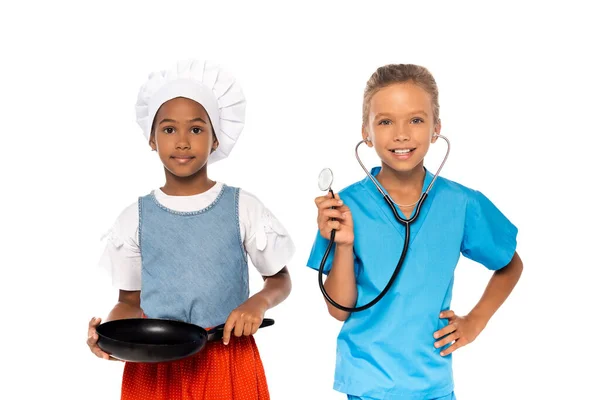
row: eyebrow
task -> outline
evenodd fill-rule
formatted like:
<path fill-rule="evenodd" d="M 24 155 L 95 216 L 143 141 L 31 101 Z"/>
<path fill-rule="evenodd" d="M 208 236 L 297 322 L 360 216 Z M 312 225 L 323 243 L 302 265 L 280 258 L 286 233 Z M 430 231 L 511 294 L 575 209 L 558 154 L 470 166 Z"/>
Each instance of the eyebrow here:
<path fill-rule="evenodd" d="M 407 114 L 411 115 L 422 114 L 428 117 L 428 113 L 422 110 L 417 110 L 409 113 Z M 379 113 L 375 115 L 375 119 L 378 119 L 384 116 L 390 116 L 393 114 L 387 113 Z"/>
<path fill-rule="evenodd" d="M 197 122 L 199 121 L 205 124 L 207 124 L 207 123 L 203 118 L 199 117 L 193 119 L 188 121 L 189 122 Z"/>
<path fill-rule="evenodd" d="M 198 122 L 199 121 L 205 124 L 207 124 L 205 120 L 200 117 L 198 117 L 188 121 L 188 123 L 194 122 Z M 176 123 L 176 121 L 172 119 L 164 118 L 166 119 L 161 120 L 159 124 L 168 123 Z"/>

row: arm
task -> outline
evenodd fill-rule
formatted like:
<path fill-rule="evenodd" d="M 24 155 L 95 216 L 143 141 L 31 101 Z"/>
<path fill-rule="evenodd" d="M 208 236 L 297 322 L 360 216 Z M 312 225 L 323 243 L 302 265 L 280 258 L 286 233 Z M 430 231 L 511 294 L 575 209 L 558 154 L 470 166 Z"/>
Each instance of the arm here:
<path fill-rule="evenodd" d="M 232 332 L 236 337 L 253 335 L 259 328 L 264 318 L 264 314 L 270 309 L 276 306 L 285 300 L 289 295 L 291 291 L 291 281 L 288 269 L 285 267 L 274 275 L 267 277 L 263 276 L 264 284 L 263 289 L 251 297 L 231 313 L 226 321 L 223 333 L 223 342 L 226 346 L 229 343 Z"/>
<path fill-rule="evenodd" d="M 278 305 L 286 299 L 291 292 L 292 285 L 290 275 L 287 267 L 284 267 L 283 269 L 273 276 L 263 277 L 264 283 L 263 289 L 250 298 L 248 301 L 255 301 L 261 305 L 265 312 L 270 309 Z"/>
<path fill-rule="evenodd" d="M 325 289 L 331 298 L 339 304 L 348 307 L 354 307 L 357 299 L 357 291 L 354 265 L 353 244 L 343 245 L 336 245 L 332 267 L 324 284 Z M 349 317 L 350 313 L 339 309 L 332 305 L 329 301 L 325 300 L 327 305 L 329 314 L 340 321 L 344 321 Z"/>
<path fill-rule="evenodd" d="M 508 265 L 494 273 L 487 286 L 481 299 L 469 314 L 469 316 L 475 319 L 484 328 L 491 318 L 496 312 L 508 297 L 516 285 L 519 280 L 523 270 L 523 264 L 518 254 L 516 252 Z"/>
<path fill-rule="evenodd" d="M 232 334 L 238 337 L 253 335 L 259 328 L 266 312 L 283 302 L 291 294 L 292 285 L 289 271 L 286 265 L 294 254 L 295 248 L 290 236 L 284 227 L 268 208 L 255 196 L 240 189 L 239 208 L 240 231 L 243 242 L 243 247 L 254 266 L 261 275 L 264 282 L 263 288 L 230 313 L 223 330 L 223 343 L 228 344 Z"/>
<path fill-rule="evenodd" d="M 128 291 L 120 290 L 119 293 L 118 303 L 113 308 L 107 317 L 106 322 L 113 320 L 135 318 L 141 318 L 143 313 L 140 307 L 140 291 Z M 109 360 L 116 360 L 102 350 L 97 346 L 98 336 L 96 329 L 103 321 L 99 318 L 92 318 L 89 324 L 87 343 L 91 350 L 97 357 Z"/>
<path fill-rule="evenodd" d="M 444 357 L 457 349 L 474 341 L 484 329 L 491 318 L 509 296 L 519 280 L 523 270 L 523 264 L 516 251 L 511 261 L 503 268 L 495 272 L 489 282 L 480 300 L 470 313 L 464 317 L 457 316 L 453 311 L 449 310 L 441 313 L 440 318 L 449 320 L 449 325 L 433 334 L 435 339 L 441 339 L 434 346 L 438 348 L 453 343 L 452 345 L 440 353 Z"/>
<path fill-rule="evenodd" d="M 140 291 L 128 291 L 120 290 L 119 293 L 118 303 L 113 308 L 106 319 L 106 322 L 119 319 L 142 318 L 143 314 L 142 310 L 140 307 Z"/>
<path fill-rule="evenodd" d="M 321 236 L 326 239 L 330 239 L 332 230 L 336 230 L 335 241 L 335 250 L 331 268 L 324 284 L 324 288 L 332 299 L 341 306 L 352 307 L 357 303 L 357 292 L 353 251 L 354 241 L 353 218 L 349 207 L 336 195 L 334 199 L 329 193 L 328 195 L 316 198 L 315 203 L 318 209 L 318 215 L 317 220 Z M 331 304 L 325 299 L 330 315 L 340 321 L 344 321 L 349 317 L 350 313 L 340 310 Z"/>

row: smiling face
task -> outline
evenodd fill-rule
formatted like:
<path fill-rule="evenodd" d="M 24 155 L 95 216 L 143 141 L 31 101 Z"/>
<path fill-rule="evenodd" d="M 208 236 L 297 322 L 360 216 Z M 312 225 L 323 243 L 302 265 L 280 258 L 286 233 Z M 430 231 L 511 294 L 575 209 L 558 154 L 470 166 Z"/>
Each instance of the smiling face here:
<path fill-rule="evenodd" d="M 376 91 L 369 101 L 365 124 L 363 128 L 363 139 L 371 139 L 367 143 L 370 147 L 374 147 L 383 164 L 397 172 L 408 172 L 418 168 L 422 168 L 424 158 L 428 151 L 430 144 L 436 141 L 435 133 L 440 133 L 441 124 L 435 121 L 432 98 L 428 92 L 418 85 L 410 81 L 408 82 L 390 84 Z"/>
<path fill-rule="evenodd" d="M 162 104 L 155 117 L 152 133 L 150 139 L 150 145 L 153 150 L 157 151 L 167 173 L 180 178 L 190 177 L 195 175 L 206 167 L 210 153 L 216 149 L 218 145 L 207 113 L 203 106 L 192 100 L 185 98 L 174 98 Z"/>

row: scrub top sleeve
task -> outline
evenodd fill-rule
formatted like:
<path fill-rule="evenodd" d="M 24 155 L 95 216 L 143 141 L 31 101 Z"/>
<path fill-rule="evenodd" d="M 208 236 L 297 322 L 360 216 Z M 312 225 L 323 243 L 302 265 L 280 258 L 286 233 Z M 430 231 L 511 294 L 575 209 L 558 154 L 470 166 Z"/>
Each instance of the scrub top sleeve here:
<path fill-rule="evenodd" d="M 467 202 L 463 240 L 461 246 L 461 252 L 465 257 L 481 264 L 491 270 L 498 270 L 506 266 L 512 259 L 516 250 L 518 229 L 512 224 L 490 200 L 478 191 L 471 191 Z"/>

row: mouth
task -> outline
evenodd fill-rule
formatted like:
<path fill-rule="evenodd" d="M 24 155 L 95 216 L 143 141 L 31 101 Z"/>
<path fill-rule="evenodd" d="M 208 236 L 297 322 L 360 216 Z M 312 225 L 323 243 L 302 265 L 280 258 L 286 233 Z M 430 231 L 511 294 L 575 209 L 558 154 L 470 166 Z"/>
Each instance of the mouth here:
<path fill-rule="evenodd" d="M 392 154 L 394 158 L 401 160 L 406 160 L 410 158 L 416 148 L 397 148 L 395 149 L 391 149 L 390 151 Z"/>
<path fill-rule="evenodd" d="M 188 156 L 179 155 L 175 156 L 171 156 L 170 158 L 174 160 L 180 164 L 185 164 L 190 162 L 196 157 L 192 156 Z"/>
<path fill-rule="evenodd" d="M 390 150 L 392 153 L 400 155 L 405 155 L 410 153 L 414 151 L 417 148 L 405 148 L 403 149 L 394 149 Z"/>

